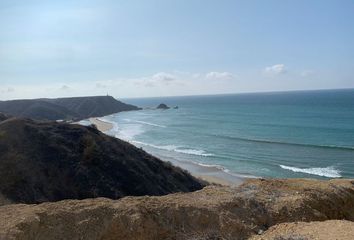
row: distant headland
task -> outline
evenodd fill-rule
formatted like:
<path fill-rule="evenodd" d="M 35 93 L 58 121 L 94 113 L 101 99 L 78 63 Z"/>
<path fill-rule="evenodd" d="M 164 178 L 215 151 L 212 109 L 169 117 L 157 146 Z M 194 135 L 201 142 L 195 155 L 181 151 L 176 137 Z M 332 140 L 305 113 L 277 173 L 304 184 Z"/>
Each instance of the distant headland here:
<path fill-rule="evenodd" d="M 141 109 L 139 107 L 121 102 L 110 96 L 90 96 L 88 97 L 79 97 L 65 98 L 45 99 L 47 98 L 18 100 L 0 101 L 0 112 L 17 117 L 23 117 L 38 120 L 55 120 L 76 121 L 92 117 L 99 117 L 123 111 L 137 110 Z"/>

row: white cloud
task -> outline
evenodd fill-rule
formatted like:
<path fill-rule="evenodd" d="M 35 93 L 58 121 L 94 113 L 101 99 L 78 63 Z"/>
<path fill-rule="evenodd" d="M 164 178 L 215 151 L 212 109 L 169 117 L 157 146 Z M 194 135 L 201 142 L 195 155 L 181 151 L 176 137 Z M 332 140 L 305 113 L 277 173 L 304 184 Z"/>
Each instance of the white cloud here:
<path fill-rule="evenodd" d="M 155 87 L 156 85 L 152 82 L 150 81 L 146 81 L 148 82 L 144 83 L 144 86 L 147 87 Z M 139 84 L 138 83 L 138 85 L 139 85 Z"/>
<path fill-rule="evenodd" d="M 6 91 L 9 93 L 14 92 L 16 90 L 14 88 L 10 87 L 8 87 Z"/>
<path fill-rule="evenodd" d="M 10 86 L 0 85 L 0 100 L 12 99 L 54 97 L 67 97 L 76 96 L 99 95 L 104 95 L 109 94 L 116 97 L 138 97 L 161 96 L 186 95 L 220 93 L 229 92 L 233 89 L 237 89 L 239 82 L 234 81 L 220 82 L 223 79 L 230 79 L 233 75 L 227 72 L 211 72 L 207 73 L 180 72 L 175 71 L 171 72 L 160 72 L 151 75 L 132 78 L 126 78 L 98 79 L 94 81 L 71 81 L 56 83 L 28 84 L 19 84 L 11 86 L 16 91 L 7 90 Z M 214 80 L 206 81 L 206 75 Z"/>
<path fill-rule="evenodd" d="M 177 76 L 172 74 L 163 72 L 160 72 L 148 77 L 143 77 L 135 79 L 133 79 L 135 85 L 139 85 L 152 88 L 150 87 L 164 86 L 169 85 L 173 83 L 178 83 L 178 79 Z"/>
<path fill-rule="evenodd" d="M 284 64 L 278 64 L 271 66 L 267 67 L 264 69 L 265 73 L 275 75 L 283 74 L 286 73 L 286 68 Z"/>
<path fill-rule="evenodd" d="M 176 77 L 173 75 L 168 73 L 162 72 L 160 72 L 155 74 L 150 78 L 154 81 L 159 82 L 170 82 L 176 80 Z"/>
<path fill-rule="evenodd" d="M 228 72 L 210 72 L 206 74 L 206 78 L 209 79 L 217 79 L 226 80 L 233 79 L 234 77 L 234 75 L 232 73 Z"/>
<path fill-rule="evenodd" d="M 107 88 L 107 85 L 99 82 L 96 83 L 96 88 Z"/>
<path fill-rule="evenodd" d="M 305 70 L 303 71 L 299 74 L 303 77 L 307 77 L 312 76 L 315 74 L 315 71 L 311 70 Z"/>
<path fill-rule="evenodd" d="M 12 87 L 6 87 L 8 88 L 4 88 L 0 89 L 0 93 L 11 93 L 15 91 L 16 90 Z"/>
<path fill-rule="evenodd" d="M 70 87 L 66 85 L 62 85 L 60 88 L 60 90 L 65 91 L 70 90 Z"/>
<path fill-rule="evenodd" d="M 199 73 L 194 73 L 196 74 L 192 74 L 192 78 L 196 79 L 201 77 L 201 74 Z"/>

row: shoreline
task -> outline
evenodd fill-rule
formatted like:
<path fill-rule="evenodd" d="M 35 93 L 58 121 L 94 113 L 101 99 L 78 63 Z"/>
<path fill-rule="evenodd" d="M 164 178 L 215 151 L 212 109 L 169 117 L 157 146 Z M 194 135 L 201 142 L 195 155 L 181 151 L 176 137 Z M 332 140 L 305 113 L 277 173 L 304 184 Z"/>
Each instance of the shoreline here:
<path fill-rule="evenodd" d="M 113 129 L 113 124 L 99 119 L 100 118 L 95 117 L 94 118 L 90 118 L 88 119 L 92 124 L 96 125 L 97 129 L 102 132 L 105 133 Z"/>
<path fill-rule="evenodd" d="M 196 163 L 170 158 L 165 157 L 155 153 L 153 154 L 142 148 L 150 154 L 162 160 L 162 161 L 166 161 L 171 162 L 174 166 L 179 167 L 189 172 L 193 176 L 197 178 L 208 182 L 212 184 L 227 186 L 237 186 L 242 184 L 246 179 L 245 177 L 237 176 L 227 173 L 222 170 L 212 166 L 203 166 Z M 106 134 L 114 128 L 113 124 L 107 121 L 102 120 L 97 117 L 93 117 L 88 119 L 89 122 L 95 125 L 99 131 Z M 127 141 L 137 147 L 142 147 L 135 144 Z"/>
<path fill-rule="evenodd" d="M 191 175 L 197 178 L 205 181 L 211 184 L 225 186 L 237 186 L 241 185 L 244 181 L 244 180 L 237 183 L 231 182 L 226 180 L 219 177 L 204 175 L 196 175 L 191 173 Z"/>

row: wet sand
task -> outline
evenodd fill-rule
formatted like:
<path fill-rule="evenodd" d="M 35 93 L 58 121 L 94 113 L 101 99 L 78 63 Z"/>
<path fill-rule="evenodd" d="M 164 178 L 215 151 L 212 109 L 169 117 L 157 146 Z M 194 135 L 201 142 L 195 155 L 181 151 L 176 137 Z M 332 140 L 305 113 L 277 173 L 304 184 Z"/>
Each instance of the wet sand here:
<path fill-rule="evenodd" d="M 174 165 L 186 170 L 191 174 L 196 177 L 211 183 L 220 185 L 235 186 L 241 185 L 247 178 L 245 177 L 234 175 L 226 172 L 222 170 L 217 167 L 211 166 L 204 166 L 193 162 L 174 159 L 175 158 L 169 158 L 165 156 L 162 156 L 156 153 L 152 154 L 162 160 L 171 162 Z"/>
<path fill-rule="evenodd" d="M 96 125 L 97 129 L 104 133 L 109 131 L 113 128 L 113 124 L 100 120 L 97 118 L 90 118 L 89 120 L 92 124 Z"/>

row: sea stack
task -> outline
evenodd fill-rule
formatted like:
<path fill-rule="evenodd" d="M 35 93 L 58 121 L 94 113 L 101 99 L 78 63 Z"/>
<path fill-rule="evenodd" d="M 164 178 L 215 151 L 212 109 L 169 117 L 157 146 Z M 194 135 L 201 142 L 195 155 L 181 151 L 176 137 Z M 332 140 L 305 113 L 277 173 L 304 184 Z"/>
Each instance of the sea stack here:
<path fill-rule="evenodd" d="M 162 103 L 158 105 L 157 108 L 158 109 L 162 109 L 167 110 L 165 109 L 169 109 L 171 108 L 166 105 L 167 104 Z"/>

